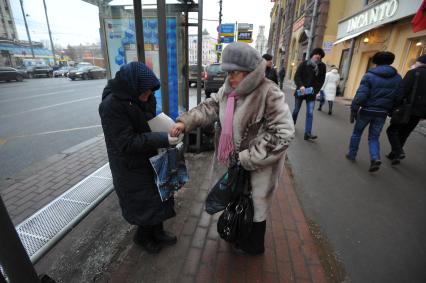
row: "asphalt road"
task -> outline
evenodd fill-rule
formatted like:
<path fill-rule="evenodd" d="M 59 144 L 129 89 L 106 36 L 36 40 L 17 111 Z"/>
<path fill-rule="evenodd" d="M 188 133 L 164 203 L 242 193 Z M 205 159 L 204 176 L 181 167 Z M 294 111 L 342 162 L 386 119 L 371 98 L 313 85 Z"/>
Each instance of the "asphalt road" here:
<path fill-rule="evenodd" d="M 426 282 L 426 136 L 414 131 L 408 141 L 405 148 L 408 157 L 398 166 L 392 167 L 384 155 L 391 151 L 384 131 L 381 140 L 382 168 L 376 173 L 368 173 L 369 161 L 367 138 L 368 130 L 364 132 L 356 163 L 346 160 L 344 156 L 348 148 L 349 140 L 353 127 L 348 121 L 349 109 L 340 103 L 336 105 L 332 116 L 327 115 L 328 107 L 322 112 L 315 110 L 313 133 L 318 135 L 318 140 L 311 142 L 303 141 L 303 135 L 306 107 L 303 103 L 296 127 L 296 137 L 289 149 L 288 156 L 294 177 L 297 193 L 307 217 L 319 224 L 323 233 L 327 236 L 332 247 L 345 266 L 349 278 L 344 282 L 354 282 L 358 283 L 373 282 L 377 283 Z M 294 98 L 290 95 L 286 96 L 291 109 L 294 109 Z M 284 88 L 288 95 L 294 92 L 288 88 Z"/>
<path fill-rule="evenodd" d="M 0 89 L 0 183 L 24 169 L 32 163 L 40 161 L 102 133 L 98 111 L 98 107 L 106 80 L 71 81 L 65 78 L 42 78 L 38 79 L 28 79 L 21 83 L 13 82 L 0 82 Z"/>

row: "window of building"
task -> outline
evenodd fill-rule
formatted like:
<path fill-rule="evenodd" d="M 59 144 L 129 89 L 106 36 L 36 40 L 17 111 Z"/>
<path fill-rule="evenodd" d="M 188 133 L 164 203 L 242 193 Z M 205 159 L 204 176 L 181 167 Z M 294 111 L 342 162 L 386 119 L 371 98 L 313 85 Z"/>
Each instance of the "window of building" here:
<path fill-rule="evenodd" d="M 417 58 L 422 55 L 426 54 L 426 37 L 422 37 L 411 40 L 410 40 L 406 58 L 404 59 L 403 66 L 402 74 L 405 75 L 406 72 L 412 68 L 415 63 Z"/>

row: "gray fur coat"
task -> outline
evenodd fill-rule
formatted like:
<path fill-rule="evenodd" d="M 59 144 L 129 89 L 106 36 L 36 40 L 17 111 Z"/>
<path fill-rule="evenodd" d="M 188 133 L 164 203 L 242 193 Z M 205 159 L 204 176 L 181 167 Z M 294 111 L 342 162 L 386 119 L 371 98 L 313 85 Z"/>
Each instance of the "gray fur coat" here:
<path fill-rule="evenodd" d="M 236 103 L 233 124 L 233 138 L 235 149 L 238 154 L 242 166 L 251 173 L 251 180 L 255 213 L 254 218 L 255 222 L 265 221 L 267 215 L 273 190 L 280 179 L 284 164 L 285 152 L 294 136 L 294 125 L 289 107 L 286 103 L 284 95 L 275 83 L 265 78 L 265 60 L 254 71 L 248 74 L 235 90 L 240 96 Z M 182 114 L 177 120 L 185 124 L 185 131 L 188 132 L 199 126 L 211 125 L 218 120 L 223 125 L 227 99 L 227 95 L 233 91 L 227 79 L 217 93 L 188 112 Z"/>

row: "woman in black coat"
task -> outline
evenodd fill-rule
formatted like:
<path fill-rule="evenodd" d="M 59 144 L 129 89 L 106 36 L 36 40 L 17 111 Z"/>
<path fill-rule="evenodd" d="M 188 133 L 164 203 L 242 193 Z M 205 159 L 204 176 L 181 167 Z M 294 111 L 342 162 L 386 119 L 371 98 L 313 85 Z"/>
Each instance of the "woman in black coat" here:
<path fill-rule="evenodd" d="M 173 244 L 177 241 L 176 237 L 163 230 L 163 221 L 175 216 L 173 198 L 162 203 L 154 179 L 154 172 L 148 158 L 157 154 L 157 149 L 166 147 L 179 141 L 175 138 L 170 138 L 167 133 L 159 132 L 151 132 L 147 122 L 155 116 L 156 102 L 154 92 L 159 89 L 160 83 L 153 72 L 145 64 L 138 62 L 132 62 L 121 67 L 114 79 L 109 80 L 103 92 L 102 99 L 99 109 L 107 150 L 115 190 L 118 196 L 123 216 L 129 223 L 138 226 L 135 236 L 134 241 L 150 253 L 158 253 L 164 244 Z"/>

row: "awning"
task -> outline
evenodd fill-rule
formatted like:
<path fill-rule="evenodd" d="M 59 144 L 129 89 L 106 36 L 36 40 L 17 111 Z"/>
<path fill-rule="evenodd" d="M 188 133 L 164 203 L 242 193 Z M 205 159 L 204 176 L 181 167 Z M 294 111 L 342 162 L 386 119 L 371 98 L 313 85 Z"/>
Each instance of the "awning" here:
<path fill-rule="evenodd" d="M 30 54 L 31 56 L 31 48 L 29 47 L 17 45 L 7 44 L 0 44 L 0 51 L 8 51 L 14 55 L 18 56 L 21 55 L 25 55 L 23 56 Z M 34 47 L 33 50 L 34 50 L 34 54 L 40 56 L 52 56 L 52 52 L 46 48 Z"/>
<path fill-rule="evenodd" d="M 338 40 L 333 43 L 333 45 L 335 45 L 345 41 L 351 39 L 360 35 L 363 33 L 367 32 L 369 30 L 365 30 L 351 35 L 349 35 Z"/>

